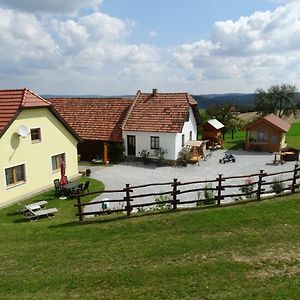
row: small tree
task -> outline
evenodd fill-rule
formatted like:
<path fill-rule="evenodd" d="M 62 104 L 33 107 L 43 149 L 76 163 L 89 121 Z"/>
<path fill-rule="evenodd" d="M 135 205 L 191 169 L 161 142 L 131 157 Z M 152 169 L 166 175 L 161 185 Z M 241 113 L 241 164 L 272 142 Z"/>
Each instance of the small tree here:
<path fill-rule="evenodd" d="M 296 92 L 297 94 L 297 89 L 295 85 L 283 84 L 281 85 L 275 85 L 271 86 L 268 90 L 258 89 L 256 91 L 255 107 L 258 114 L 264 116 L 272 113 L 276 115 L 281 118 L 284 116 L 288 116 L 292 115 L 296 116 L 297 112 L 297 104 L 295 100 Z"/>

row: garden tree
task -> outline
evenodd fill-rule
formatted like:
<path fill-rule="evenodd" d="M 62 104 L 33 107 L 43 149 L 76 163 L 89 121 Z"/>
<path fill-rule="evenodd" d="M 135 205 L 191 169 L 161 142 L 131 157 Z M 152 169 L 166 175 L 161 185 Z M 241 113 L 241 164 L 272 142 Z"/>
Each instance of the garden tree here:
<path fill-rule="evenodd" d="M 224 126 L 224 128 L 222 128 L 222 132 L 223 138 L 224 140 L 225 135 L 229 130 L 233 130 L 235 132 L 236 129 L 231 129 L 233 128 L 237 128 L 238 120 L 239 120 L 237 110 L 236 112 L 235 106 L 231 103 L 227 103 L 219 104 L 211 106 L 206 109 L 206 113 L 209 118 L 215 118 L 221 122 Z"/>
<path fill-rule="evenodd" d="M 273 113 L 281 118 L 284 116 L 289 116 L 293 113 L 294 117 L 297 113 L 297 104 L 295 100 L 295 96 L 297 92 L 296 86 L 292 85 L 283 84 L 281 85 L 277 85 L 271 86 L 268 90 L 258 89 L 256 91 L 255 105 L 257 113 L 263 116 Z"/>
<path fill-rule="evenodd" d="M 236 118 L 232 118 L 227 124 L 227 130 L 230 131 L 231 131 L 231 136 L 233 140 L 234 138 L 234 133 L 238 131 L 243 127 L 245 122 L 239 118 L 237 116 Z"/>

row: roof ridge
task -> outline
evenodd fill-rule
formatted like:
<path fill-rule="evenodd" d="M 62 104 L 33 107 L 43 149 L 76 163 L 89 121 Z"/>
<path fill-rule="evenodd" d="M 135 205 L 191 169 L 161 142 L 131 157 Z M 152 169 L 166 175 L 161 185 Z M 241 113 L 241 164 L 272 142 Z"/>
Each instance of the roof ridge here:
<path fill-rule="evenodd" d="M 29 89 L 26 89 L 27 91 L 28 92 L 35 96 L 44 102 L 49 105 L 53 105 L 51 103 L 42 97 L 35 93 Z"/>
<path fill-rule="evenodd" d="M 125 127 L 131 113 L 136 103 L 138 98 L 142 93 L 140 90 L 138 90 L 132 104 L 131 105 L 128 111 L 126 116 L 123 121 L 121 128 L 123 130 L 124 130 L 124 126 Z"/>
<path fill-rule="evenodd" d="M 23 90 L 22 95 L 20 106 L 22 107 L 25 103 L 26 101 L 26 93 L 27 89 L 25 88 L 23 89 L 21 90 Z"/>

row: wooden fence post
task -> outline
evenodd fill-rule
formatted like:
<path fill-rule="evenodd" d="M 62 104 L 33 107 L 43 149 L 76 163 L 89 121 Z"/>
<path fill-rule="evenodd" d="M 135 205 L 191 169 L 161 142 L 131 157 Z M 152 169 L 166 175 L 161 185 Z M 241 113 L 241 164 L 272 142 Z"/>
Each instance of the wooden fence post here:
<path fill-rule="evenodd" d="M 78 208 L 79 222 L 82 222 L 83 220 L 82 209 L 82 205 L 80 193 L 77 193 L 77 200 Z"/>
<path fill-rule="evenodd" d="M 177 179 L 174 179 L 173 184 L 173 210 L 176 210 L 177 208 L 177 186 L 178 182 L 177 184 Z"/>
<path fill-rule="evenodd" d="M 218 189 L 217 200 L 217 205 L 220 205 L 221 204 L 221 200 L 222 196 L 221 198 L 222 183 L 223 179 L 222 178 L 222 174 L 219 174 L 219 176 L 216 180 L 218 181 L 217 191 Z"/>
<path fill-rule="evenodd" d="M 295 193 L 296 183 L 297 178 L 298 180 L 298 168 L 299 166 L 297 162 L 295 165 L 295 166 L 293 174 L 292 187 L 291 192 L 294 193 Z"/>
<path fill-rule="evenodd" d="M 258 176 L 258 181 L 257 196 L 257 200 L 261 200 L 261 193 L 262 181 L 264 170 L 260 170 L 260 174 Z"/>
<path fill-rule="evenodd" d="M 126 202 L 126 206 L 127 216 L 130 216 L 131 210 L 132 210 L 130 202 L 130 184 L 126 184 L 125 192 L 125 196 L 124 199 Z"/>

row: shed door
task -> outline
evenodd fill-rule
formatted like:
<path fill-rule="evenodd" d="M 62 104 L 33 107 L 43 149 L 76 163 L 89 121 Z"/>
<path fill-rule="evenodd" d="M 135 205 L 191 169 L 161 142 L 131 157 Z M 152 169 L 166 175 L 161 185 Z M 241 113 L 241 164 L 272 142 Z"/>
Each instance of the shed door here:
<path fill-rule="evenodd" d="M 135 156 L 136 154 L 136 139 L 135 135 L 127 135 L 127 148 L 128 156 Z"/>

